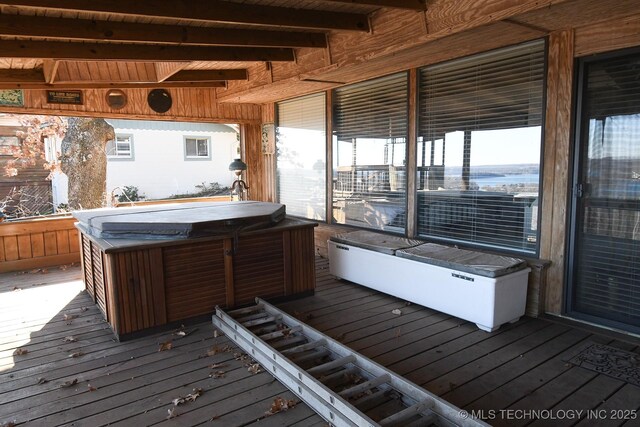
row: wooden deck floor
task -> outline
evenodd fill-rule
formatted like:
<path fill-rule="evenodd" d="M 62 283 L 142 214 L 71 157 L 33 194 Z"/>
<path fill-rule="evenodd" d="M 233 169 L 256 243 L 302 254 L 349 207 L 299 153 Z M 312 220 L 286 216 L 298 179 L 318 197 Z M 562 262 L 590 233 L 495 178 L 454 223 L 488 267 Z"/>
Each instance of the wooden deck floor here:
<path fill-rule="evenodd" d="M 121 343 L 116 342 L 96 307 L 83 290 L 78 266 L 65 269 L 52 268 L 45 272 L 0 275 L 0 425 L 11 422 L 33 426 L 168 425 L 262 426 L 321 425 L 326 424 L 303 403 L 288 411 L 265 417 L 275 397 L 294 398 L 286 389 L 265 372 L 254 374 L 247 369 L 246 360 L 236 360 L 238 350 L 224 351 L 229 343 L 224 336 L 216 337 L 210 322 L 185 327 L 186 337 L 169 332 Z M 346 282 L 337 281 L 328 274 L 328 261 L 317 260 L 317 295 L 279 305 L 300 319 L 468 411 L 483 411 L 487 422 L 497 425 L 639 425 L 638 420 L 612 420 L 612 415 L 624 413 L 606 412 L 607 419 L 567 418 L 581 410 L 634 410 L 640 410 L 640 387 L 566 363 L 590 341 L 605 343 L 630 351 L 638 351 L 637 343 L 622 341 L 544 320 L 527 318 L 489 334 L 478 330 L 473 324 Z M 166 420 L 173 400 L 191 393 L 196 388 L 203 388 L 198 400 L 174 407 L 177 418 Z M 536 420 L 529 410 L 554 410 L 541 415 L 555 416 L 555 420 Z M 171 341 L 172 349 L 159 352 L 160 344 Z M 401 309 L 402 315 L 391 314 L 393 309 Z M 222 378 L 216 378 L 216 371 L 225 371 Z M 17 349 L 27 350 L 26 354 L 15 354 Z"/>

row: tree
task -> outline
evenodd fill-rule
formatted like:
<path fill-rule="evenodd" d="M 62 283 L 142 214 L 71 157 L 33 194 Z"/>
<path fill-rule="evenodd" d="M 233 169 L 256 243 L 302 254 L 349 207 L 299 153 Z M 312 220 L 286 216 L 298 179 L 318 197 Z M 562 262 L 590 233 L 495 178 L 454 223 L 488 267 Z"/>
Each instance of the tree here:
<path fill-rule="evenodd" d="M 106 142 L 115 138 L 114 129 L 104 119 L 81 118 L 65 118 L 54 116 L 33 116 L 21 115 L 16 117 L 26 130 L 17 132 L 16 136 L 21 139 L 21 144 L 13 150 L 13 158 L 4 170 L 8 176 L 15 176 L 21 168 L 35 165 L 42 162 L 44 167 L 50 171 L 61 170 L 69 177 L 69 208 L 74 209 L 89 209 L 104 206 L 106 187 Z M 47 161 L 45 154 L 44 140 L 49 137 L 65 138 L 62 141 L 61 153 L 56 153 L 60 158 L 60 162 L 53 160 Z"/>
<path fill-rule="evenodd" d="M 81 118 L 69 118 L 67 132 L 62 142 L 61 153 L 61 169 L 67 176 L 69 180 L 69 206 L 73 209 L 90 209 L 105 206 L 106 180 L 106 145 L 108 141 L 116 139 L 113 127 L 103 119 Z"/>
<path fill-rule="evenodd" d="M 13 149 L 13 159 L 8 162 L 5 169 L 6 176 L 16 176 L 19 169 L 34 166 L 39 162 L 43 162 L 45 168 L 49 170 L 55 170 L 58 166 L 55 161 L 50 162 L 45 158 L 44 139 L 50 137 L 57 137 L 61 138 L 65 135 L 67 128 L 67 120 L 63 118 L 56 116 L 24 115 L 16 115 L 17 120 L 25 130 L 16 132 L 16 136 L 21 140 L 21 144 Z"/>

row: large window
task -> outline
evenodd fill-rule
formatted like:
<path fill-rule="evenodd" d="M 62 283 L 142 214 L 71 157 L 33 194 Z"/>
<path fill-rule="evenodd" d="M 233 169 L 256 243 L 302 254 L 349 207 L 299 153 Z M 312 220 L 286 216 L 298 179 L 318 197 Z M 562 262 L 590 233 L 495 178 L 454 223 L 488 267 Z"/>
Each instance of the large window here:
<path fill-rule="evenodd" d="M 110 159 L 133 160 L 133 139 L 132 135 L 128 135 L 118 134 L 115 139 L 107 142 L 106 149 L 107 157 Z"/>
<path fill-rule="evenodd" d="M 406 223 L 406 153 L 408 106 L 407 73 L 394 75 L 344 87 L 335 90 L 333 136 L 333 220 L 337 223 L 396 232 L 404 232 Z"/>
<path fill-rule="evenodd" d="M 417 168 L 418 235 L 425 237 L 455 241 L 528 253 L 537 253 L 540 168 L 544 83 L 544 41 L 530 43 L 420 69 Z"/>
<path fill-rule="evenodd" d="M 207 137 L 184 137 L 185 151 L 185 160 L 207 160 L 211 159 L 210 146 L 210 139 Z"/>
<path fill-rule="evenodd" d="M 277 195 L 279 202 L 285 204 L 288 214 L 312 219 L 326 220 L 326 121 L 325 94 L 316 94 L 278 103 L 277 108 L 278 124 L 276 132 L 277 166 Z"/>

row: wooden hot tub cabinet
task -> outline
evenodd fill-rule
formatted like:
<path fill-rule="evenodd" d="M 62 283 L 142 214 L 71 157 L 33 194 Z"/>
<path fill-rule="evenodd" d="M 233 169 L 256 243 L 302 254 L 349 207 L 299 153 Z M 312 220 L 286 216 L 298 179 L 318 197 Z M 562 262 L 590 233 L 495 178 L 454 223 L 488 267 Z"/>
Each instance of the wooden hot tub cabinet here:
<path fill-rule="evenodd" d="M 80 232 L 82 268 L 86 289 L 99 307 L 118 338 L 123 340 L 161 326 L 212 314 L 216 305 L 231 307 L 251 303 L 255 297 L 272 298 L 311 294 L 315 287 L 314 227 L 316 223 L 288 218 L 278 224 L 265 229 L 241 233 L 236 241 L 232 235 L 214 236 L 194 239 L 160 240 L 100 239 L 89 235 L 82 225 L 76 224 Z"/>

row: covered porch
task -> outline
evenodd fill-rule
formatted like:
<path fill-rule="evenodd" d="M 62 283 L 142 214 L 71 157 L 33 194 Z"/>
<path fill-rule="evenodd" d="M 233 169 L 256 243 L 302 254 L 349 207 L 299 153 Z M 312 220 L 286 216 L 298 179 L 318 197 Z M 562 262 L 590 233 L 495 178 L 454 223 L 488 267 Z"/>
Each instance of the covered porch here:
<path fill-rule="evenodd" d="M 302 402 L 285 411 L 268 414 L 277 397 L 298 402 L 289 391 L 266 372 L 254 373 L 247 357 L 208 322 L 186 325 L 173 330 L 118 344 L 95 304 L 84 289 L 78 264 L 0 275 L 1 314 L 0 323 L 0 397 L 0 421 L 6 425 L 69 425 L 80 426 L 119 425 L 257 425 L 292 426 L 327 425 L 324 421 Z M 278 306 L 312 326 L 493 425 L 636 425 L 635 413 L 640 409 L 640 386 L 572 364 L 570 360 L 591 344 L 603 344 L 638 354 L 639 340 L 542 318 L 524 318 L 491 334 L 479 330 L 471 323 L 334 278 L 328 272 L 328 260 L 316 258 L 317 294 Z M 198 399 L 174 407 L 173 400 L 200 390 Z"/>

